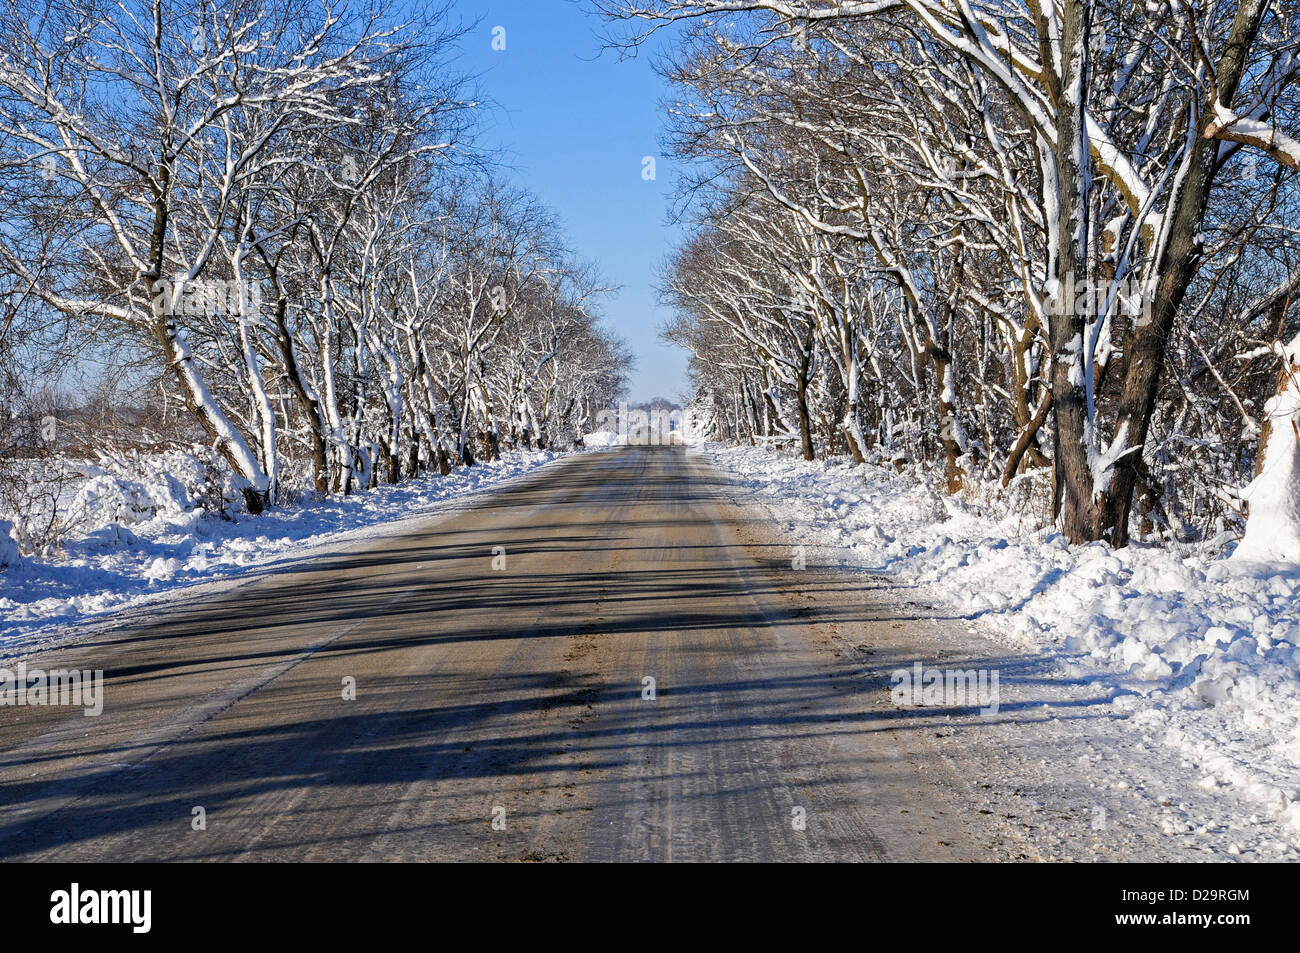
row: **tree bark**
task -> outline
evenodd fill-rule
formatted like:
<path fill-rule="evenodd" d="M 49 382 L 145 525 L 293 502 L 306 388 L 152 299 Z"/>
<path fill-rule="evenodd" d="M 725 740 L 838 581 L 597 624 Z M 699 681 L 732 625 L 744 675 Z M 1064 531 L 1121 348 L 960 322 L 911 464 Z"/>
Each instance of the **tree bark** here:
<path fill-rule="evenodd" d="M 1057 207 L 1055 261 L 1052 275 L 1056 283 L 1051 324 L 1053 413 L 1056 421 L 1054 444 L 1054 506 L 1061 530 L 1071 543 L 1085 543 L 1101 536 L 1100 512 L 1094 497 L 1094 483 L 1088 452 L 1088 409 L 1083 382 L 1085 359 L 1084 316 L 1075 312 L 1073 289 L 1078 281 L 1086 282 L 1089 275 L 1087 249 L 1089 226 L 1090 159 L 1085 114 L 1090 68 L 1089 39 L 1092 9 L 1091 0 L 1067 0 L 1062 7 L 1062 80 L 1059 100 L 1055 162 Z"/>
<path fill-rule="evenodd" d="M 1118 404 L 1115 433 L 1130 447 L 1143 448 L 1147 438 L 1177 313 L 1188 287 L 1199 269 L 1202 251 L 1200 237 L 1209 196 L 1217 169 L 1219 141 L 1198 136 L 1180 187 L 1169 212 L 1173 222 L 1165 248 L 1157 267 L 1160 278 L 1148 316 L 1140 316 L 1126 346 L 1125 376 Z M 1243 0 L 1233 19 L 1230 35 L 1216 68 L 1216 90 L 1211 96 L 1230 106 L 1245 70 L 1248 52 L 1258 32 L 1267 0 Z M 1140 475 L 1140 448 L 1115 463 L 1115 472 L 1102 501 L 1102 527 L 1115 547 L 1126 545 L 1134 488 Z M 1207 125 L 1214 115 L 1212 99 L 1201 104 L 1200 122 Z"/>

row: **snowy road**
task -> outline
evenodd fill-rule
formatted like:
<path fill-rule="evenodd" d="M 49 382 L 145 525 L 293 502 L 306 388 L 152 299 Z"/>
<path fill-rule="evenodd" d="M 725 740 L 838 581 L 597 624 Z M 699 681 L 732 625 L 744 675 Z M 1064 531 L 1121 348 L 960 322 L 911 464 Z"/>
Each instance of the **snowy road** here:
<path fill-rule="evenodd" d="M 103 714 L 88 719 L 78 707 L 0 707 L 0 859 L 802 860 L 1281 859 L 1290 848 L 1275 823 L 1244 811 L 1118 711 L 1105 680 L 1077 678 L 1047 655 L 1020 650 L 945 604 L 942 593 L 854 570 L 857 557 L 827 526 L 802 522 L 794 499 L 778 506 L 739 476 L 725 477 L 693 448 L 624 448 L 564 457 L 440 515 L 401 519 L 224 587 L 137 609 L 21 659 L 31 668 L 103 670 Z M 899 707 L 891 676 L 920 664 L 932 671 L 999 673 L 997 711 L 943 699 Z"/>
<path fill-rule="evenodd" d="M 719 478 L 680 448 L 632 448 L 568 458 L 502 490 L 474 509 L 276 574 L 193 604 L 160 607 L 151 627 L 89 638 L 27 662 L 44 668 L 104 669 L 105 706 L 98 718 L 67 707 L 0 708 L 0 855 L 7 859 L 955 859 L 1006 856 L 1006 840 L 983 829 L 949 763 L 892 711 L 882 672 L 904 662 L 899 616 L 837 571 L 791 569 L 789 541 L 760 545 L 765 527 L 730 502 Z M 871 648 L 879 679 L 840 649 L 844 636 Z"/>

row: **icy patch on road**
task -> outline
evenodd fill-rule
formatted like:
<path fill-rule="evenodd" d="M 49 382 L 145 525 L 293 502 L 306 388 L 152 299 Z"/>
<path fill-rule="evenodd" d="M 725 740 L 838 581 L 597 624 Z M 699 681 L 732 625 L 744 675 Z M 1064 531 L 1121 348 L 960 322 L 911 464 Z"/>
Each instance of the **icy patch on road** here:
<path fill-rule="evenodd" d="M 1169 778 L 1171 791 L 1182 784 L 1229 792 L 1244 799 L 1243 813 L 1258 812 L 1282 823 L 1300 845 L 1300 612 L 1300 565 L 1233 561 L 1207 547 L 1180 551 L 1134 545 L 1118 551 L 1100 543 L 1070 548 L 1059 534 L 1024 529 L 1024 516 L 942 496 L 913 477 L 875 467 L 796 460 L 763 449 L 710 446 L 702 452 L 783 522 L 793 546 L 813 541 L 848 548 L 865 569 L 905 584 L 924 586 L 958 615 L 981 622 L 1007 644 L 1053 657 L 1063 673 L 1110 693 L 1110 710 L 1153 746 L 1171 748 L 1186 765 Z"/>

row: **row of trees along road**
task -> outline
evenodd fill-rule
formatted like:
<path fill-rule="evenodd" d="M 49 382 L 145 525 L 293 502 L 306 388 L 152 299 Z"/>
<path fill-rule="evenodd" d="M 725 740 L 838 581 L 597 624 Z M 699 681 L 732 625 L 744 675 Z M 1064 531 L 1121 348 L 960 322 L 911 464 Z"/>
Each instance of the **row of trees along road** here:
<path fill-rule="evenodd" d="M 241 479 L 248 509 L 259 512 L 292 485 L 339 493 L 495 455 L 505 446 L 545 446 L 579 437 L 592 411 L 620 394 L 630 355 L 598 322 L 599 278 L 567 250 L 553 216 L 525 191 L 502 184 L 473 140 L 474 92 L 449 65 L 465 29 L 447 5 L 417 4 L 392 8 L 330 0 L 75 0 L 0 3 L 0 180 L 6 217 L 0 227 L 0 294 L 6 302 L 0 353 L 8 365 L 54 351 L 67 362 L 81 343 L 110 360 L 148 358 L 166 395 L 181 400 L 194 423 Z M 9 375 L 9 388 L 40 383 Z"/>
<path fill-rule="evenodd" d="M 979 474 L 1010 482 L 1029 470 L 1051 467 L 1055 519 L 1070 541 L 1128 542 L 1136 503 L 1143 529 L 1183 538 L 1222 526 L 1244 507 L 1238 489 L 1255 475 L 1246 538 L 1264 533 L 1275 554 L 1300 559 L 1300 508 L 1297 211 L 1300 3 L 1291 0 L 709 0 L 595 0 L 613 45 L 632 50 L 657 31 L 674 40 L 663 66 L 672 83 L 669 147 L 691 170 L 682 199 L 697 224 L 669 264 L 664 284 L 677 313 L 667 336 L 690 349 L 696 394 L 722 433 L 741 438 L 787 437 L 810 459 L 816 450 L 936 461 L 951 493 Z"/>

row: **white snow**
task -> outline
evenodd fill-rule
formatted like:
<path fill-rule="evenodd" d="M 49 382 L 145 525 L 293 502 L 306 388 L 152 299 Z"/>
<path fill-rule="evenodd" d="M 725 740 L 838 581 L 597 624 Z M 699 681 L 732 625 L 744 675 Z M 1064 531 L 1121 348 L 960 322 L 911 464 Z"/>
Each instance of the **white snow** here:
<path fill-rule="evenodd" d="M 1264 413 L 1270 424 L 1262 471 L 1241 493 L 1249 506 L 1249 518 L 1245 534 L 1234 555 L 1235 560 L 1300 562 L 1300 380 L 1293 369 L 1300 366 L 1300 333 L 1287 346 L 1277 348 L 1289 372 L 1285 384 L 1265 405 Z"/>
<path fill-rule="evenodd" d="M 596 430 L 583 436 L 584 446 L 592 449 L 605 448 L 626 443 L 626 434 L 620 434 L 607 430 Z"/>
<path fill-rule="evenodd" d="M 0 521 L 0 582 L 0 649 L 36 640 L 57 629 L 205 581 L 234 576 L 305 548 L 338 541 L 343 534 L 440 509 L 441 504 L 498 486 L 565 454 L 547 451 L 513 451 L 495 461 L 457 469 L 447 476 L 433 475 L 359 493 L 270 509 L 261 515 L 222 519 L 194 500 L 193 476 L 181 472 L 189 457 L 182 453 L 141 461 L 139 480 L 124 479 L 89 464 L 83 468 L 87 478 L 76 492 L 71 509 L 78 516 L 79 538 L 64 542 L 61 554 L 18 558 L 10 523 Z"/>
<path fill-rule="evenodd" d="M 1048 658 L 1061 678 L 1109 696 L 1109 712 L 1182 767 L 1168 775 L 1171 791 L 1181 784 L 1231 791 L 1243 801 L 1242 812 L 1269 815 L 1300 846 L 1300 631 L 1300 565 L 1229 559 L 1207 547 L 1177 550 L 1133 545 L 1117 551 L 1101 543 L 1069 548 L 1060 535 L 1035 527 L 1045 523 L 1047 501 L 1011 492 L 1011 503 L 988 493 L 945 498 L 909 471 L 901 475 L 877 466 L 801 461 L 761 449 L 707 444 L 703 453 L 784 523 L 792 539 L 814 539 L 849 550 L 864 568 L 905 586 L 919 586 L 951 614 L 983 624 L 993 637 L 1017 650 Z M 1077 732 L 1095 731 L 1081 718 Z"/>
<path fill-rule="evenodd" d="M 13 535 L 13 525 L 11 521 L 0 520 L 0 569 L 16 564 L 21 560 L 17 541 Z"/>

